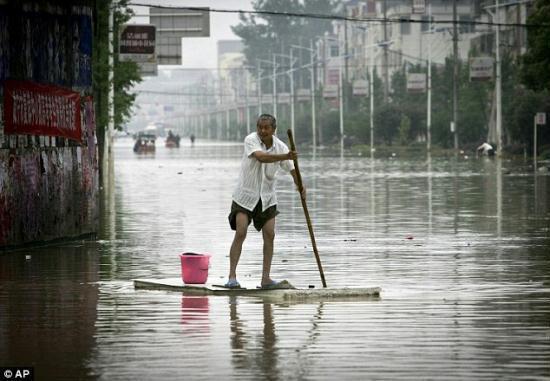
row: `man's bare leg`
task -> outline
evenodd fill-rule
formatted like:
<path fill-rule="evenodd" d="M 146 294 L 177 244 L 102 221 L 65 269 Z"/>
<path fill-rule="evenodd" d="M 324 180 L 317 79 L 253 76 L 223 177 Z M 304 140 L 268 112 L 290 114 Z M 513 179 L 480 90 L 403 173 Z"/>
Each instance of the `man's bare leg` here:
<path fill-rule="evenodd" d="M 274 248 L 275 226 L 275 217 L 266 222 L 262 228 L 263 240 L 263 264 L 262 279 L 261 284 L 263 285 L 270 284 L 272 281 L 270 277 L 270 272 L 273 254 Z"/>
<path fill-rule="evenodd" d="M 230 251 L 230 263 L 229 280 L 236 280 L 236 270 L 240 257 L 242 251 L 242 247 L 243 243 L 246 238 L 248 226 L 248 217 L 246 213 L 238 212 L 236 216 L 236 229 L 234 239 L 231 246 Z"/>

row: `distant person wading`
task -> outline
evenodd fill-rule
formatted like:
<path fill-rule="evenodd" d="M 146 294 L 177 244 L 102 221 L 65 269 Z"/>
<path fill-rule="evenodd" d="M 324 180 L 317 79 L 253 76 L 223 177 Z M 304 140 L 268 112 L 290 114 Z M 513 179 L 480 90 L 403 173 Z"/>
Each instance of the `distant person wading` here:
<path fill-rule="evenodd" d="M 279 169 L 289 172 L 297 185 L 297 178 L 292 160 L 297 159 L 297 153 L 288 149 L 287 145 L 275 136 L 276 126 L 276 120 L 271 114 L 261 114 L 257 121 L 257 131 L 250 134 L 244 139 L 244 149 L 238 182 L 232 197 L 231 211 L 228 218 L 231 228 L 236 232 L 230 250 L 230 260 L 229 279 L 225 286 L 229 288 L 239 288 L 241 284 L 237 281 L 236 270 L 241 254 L 243 242 L 245 241 L 249 224 L 252 220 L 257 231 L 262 231 L 263 241 L 263 266 L 261 284 L 261 288 L 277 288 L 280 283 L 271 279 L 270 274 L 274 246 L 275 228 L 275 218 L 279 213 L 277 209 L 277 199 L 275 191 L 275 176 Z M 301 196 L 305 197 L 305 188 Z"/>

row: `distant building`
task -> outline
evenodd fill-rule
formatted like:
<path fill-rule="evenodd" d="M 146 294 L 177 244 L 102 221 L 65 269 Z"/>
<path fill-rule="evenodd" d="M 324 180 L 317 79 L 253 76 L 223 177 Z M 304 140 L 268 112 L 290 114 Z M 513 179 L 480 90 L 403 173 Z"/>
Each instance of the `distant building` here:
<path fill-rule="evenodd" d="M 453 19 L 453 2 L 446 0 L 352 0 L 344 3 L 346 15 L 353 18 L 382 20 L 387 17 L 392 22 L 352 22 L 338 21 L 334 22 L 333 37 L 321 36 L 318 45 L 318 49 L 324 63 L 320 69 L 319 79 L 324 85 L 334 82 L 334 71 L 342 64 L 345 78 L 349 81 L 359 78 L 363 79 L 370 64 L 374 66 L 378 75 L 389 84 L 392 74 L 407 64 L 426 66 L 430 49 L 432 64 L 443 65 L 446 58 L 451 57 L 453 53 L 453 23 L 440 23 Z M 476 25 L 475 21 L 488 22 L 494 21 L 490 14 L 495 12 L 494 1 L 457 0 L 457 20 L 462 23 L 458 26 L 458 55 L 460 60 L 466 61 L 473 48 L 481 55 L 494 55 L 495 28 L 484 25 Z M 501 23 L 525 23 L 533 1 L 501 0 L 498 12 Z M 511 51 L 516 57 L 523 54 L 526 48 L 526 34 L 524 28 L 501 27 L 500 37 L 503 50 Z M 430 30 L 430 16 L 433 23 Z M 338 59 L 338 55 L 346 57 Z"/>
<path fill-rule="evenodd" d="M 230 103 L 234 103 L 239 99 L 244 97 L 246 82 L 244 67 L 245 65 L 245 57 L 243 52 L 244 46 L 241 40 L 220 40 L 218 43 L 218 71 L 219 87 L 221 91 L 220 102 L 225 104 Z"/>

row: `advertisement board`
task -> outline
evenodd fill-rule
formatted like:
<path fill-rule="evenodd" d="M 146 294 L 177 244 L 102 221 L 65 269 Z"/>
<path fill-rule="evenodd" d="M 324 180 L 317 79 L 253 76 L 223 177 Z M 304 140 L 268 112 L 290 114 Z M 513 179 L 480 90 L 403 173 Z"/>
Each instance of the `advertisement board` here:
<path fill-rule="evenodd" d="M 157 75 L 156 48 L 156 30 L 154 25 L 142 24 L 126 24 L 121 27 L 121 32 L 119 38 L 119 57 L 121 61 L 132 61 L 137 63 L 143 75 Z"/>
<path fill-rule="evenodd" d="M 41 84 L 29 81 L 11 80 L 4 80 L 4 108 L 5 134 L 58 136 L 81 141 L 81 98 L 79 93 L 58 86 Z"/>

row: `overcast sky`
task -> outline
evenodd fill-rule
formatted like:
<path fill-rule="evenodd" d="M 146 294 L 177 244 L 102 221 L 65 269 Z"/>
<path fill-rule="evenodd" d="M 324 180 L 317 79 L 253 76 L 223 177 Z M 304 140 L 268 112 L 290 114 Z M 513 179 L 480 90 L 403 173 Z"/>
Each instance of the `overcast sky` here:
<path fill-rule="evenodd" d="M 183 40 L 182 45 L 182 65 L 187 68 L 215 68 L 217 65 L 217 40 L 238 39 L 232 32 L 230 27 L 239 23 L 239 17 L 237 13 L 221 13 L 211 12 L 210 17 L 210 37 L 198 38 L 188 38 Z M 178 1 L 174 0 L 169 1 L 157 0 L 159 1 L 147 0 L 133 0 L 134 3 L 144 4 L 186 7 L 184 6 L 197 7 L 202 7 L 206 6 L 215 9 L 227 9 L 252 10 L 252 0 L 182 0 Z M 146 8 L 140 7 L 134 7 L 136 14 L 142 14 L 147 13 Z M 130 23 L 144 23 L 149 21 L 143 17 L 131 20 Z"/>

